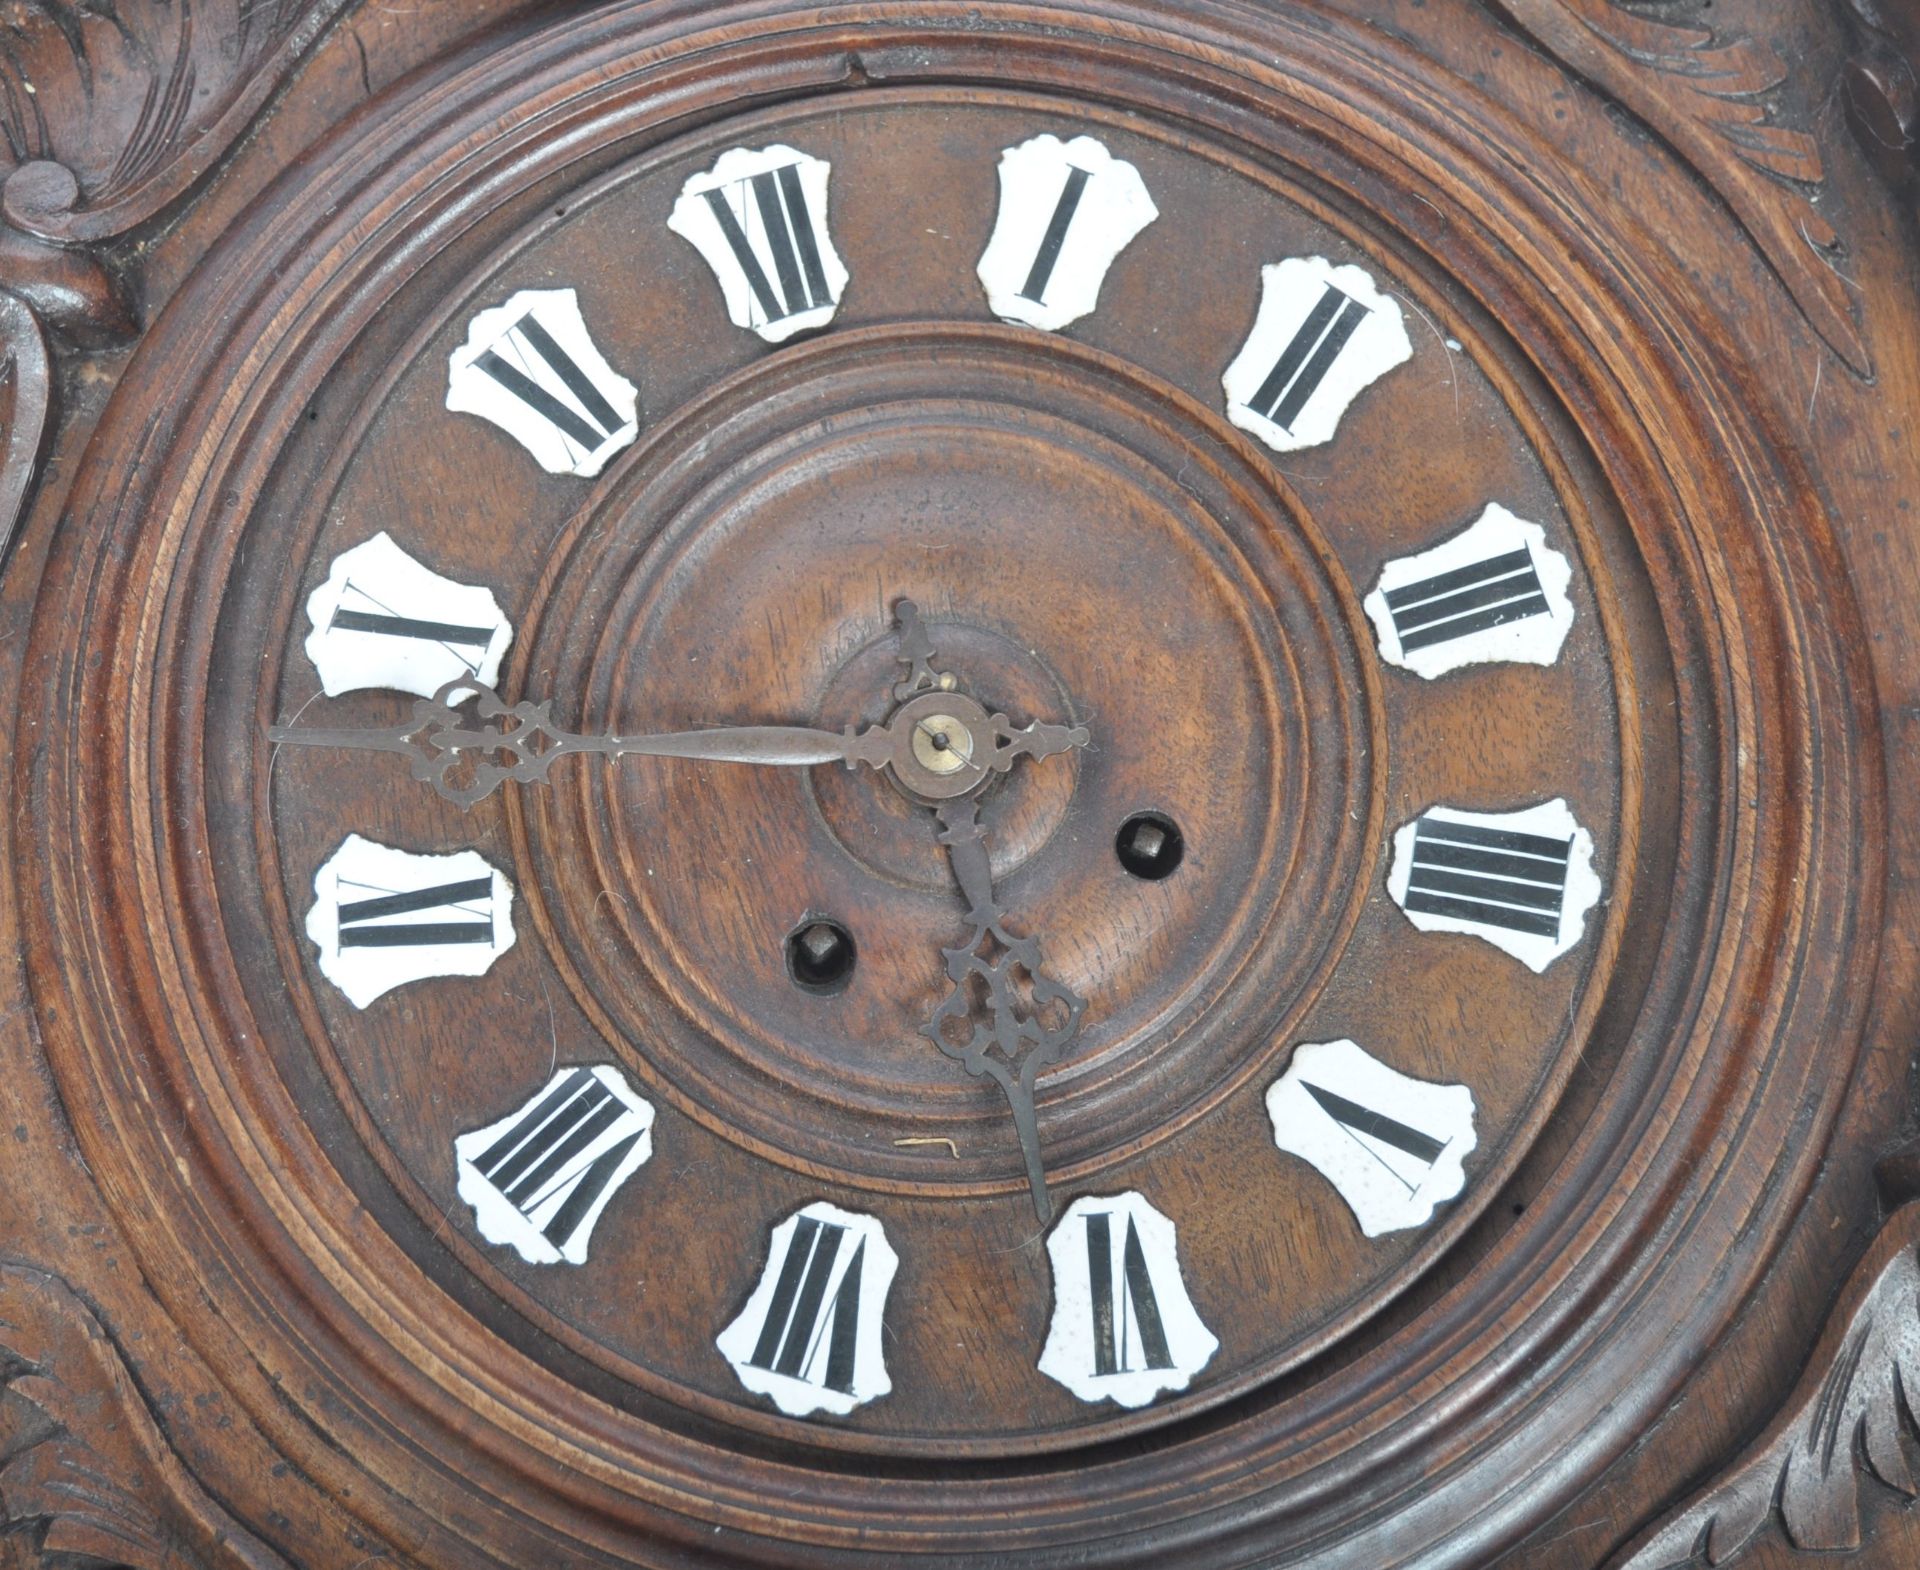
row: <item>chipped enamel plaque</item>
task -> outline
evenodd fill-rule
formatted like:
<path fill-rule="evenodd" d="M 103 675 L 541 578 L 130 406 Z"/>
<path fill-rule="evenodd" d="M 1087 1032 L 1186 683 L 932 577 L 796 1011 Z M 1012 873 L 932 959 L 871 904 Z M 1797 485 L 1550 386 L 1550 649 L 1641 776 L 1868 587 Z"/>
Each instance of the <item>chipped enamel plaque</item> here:
<path fill-rule="evenodd" d="M 840 1416 L 892 1390 L 884 1360 L 882 1315 L 898 1261 L 879 1220 L 815 1201 L 774 1229 L 767 1262 L 758 1284 L 739 1316 L 717 1337 L 716 1344 L 746 1389 L 770 1397 L 784 1414 L 801 1417 L 823 1409 Z"/>
<path fill-rule="evenodd" d="M 481 975 L 514 943 L 511 883 L 475 851 L 446 855 L 414 855 L 351 834 L 314 876 L 315 901 L 305 921 L 323 973 L 360 1009 L 394 987 L 431 977 Z"/>
<path fill-rule="evenodd" d="M 1053 1318 L 1038 1368 L 1087 1403 L 1109 1400 L 1128 1408 L 1144 1406 L 1166 1391 L 1184 1389 L 1213 1356 L 1219 1344 L 1190 1303 L 1180 1270 L 1174 1223 L 1134 1191 L 1108 1197 L 1082 1197 L 1072 1204 L 1048 1238 L 1054 1289 Z"/>
<path fill-rule="evenodd" d="M 304 645 L 319 674 L 327 697 L 362 689 L 389 689 L 430 697 L 446 683 L 465 676 L 493 686 L 513 631 L 489 589 L 462 584 L 426 569 L 382 532 L 333 559 L 328 578 L 307 599 L 307 612 L 312 629 Z"/>
<path fill-rule="evenodd" d="M 1054 135 L 1042 135 L 1004 151 L 999 167 L 1000 205 L 995 228 L 977 269 L 993 312 L 1002 319 L 1042 329 L 1057 330 L 1094 311 L 1102 283 L 1117 256 L 1159 214 L 1136 168 L 1112 156 L 1100 142 L 1084 134 L 1064 143 Z"/>
<path fill-rule="evenodd" d="M 1430 1084 L 1393 1070 L 1350 1040 L 1298 1046 L 1288 1070 L 1268 1091 L 1266 1103 L 1278 1147 L 1308 1161 L 1341 1193 L 1368 1237 L 1424 1225 L 1431 1219 L 1435 1206 L 1458 1195 L 1464 1186 L 1463 1158 L 1475 1148 L 1474 1099 L 1467 1086 Z"/>
<path fill-rule="evenodd" d="M 589 336 L 574 289 L 518 291 L 501 307 L 482 311 L 471 321 L 467 341 L 450 356 L 446 408 L 484 417 L 517 439 L 550 474 L 597 475 L 610 457 L 635 439 L 638 429 L 638 389 L 609 365 Z"/>
<path fill-rule="evenodd" d="M 560 1068 L 542 1091 L 500 1121 L 459 1136 L 455 1142 L 459 1195 L 472 1207 L 478 1231 L 488 1242 L 512 1247 L 529 1263 L 585 1263 L 593 1227 L 618 1188 L 651 1156 L 652 1106 L 632 1090 L 616 1067 Z"/>
<path fill-rule="evenodd" d="M 1431 550 L 1389 561 L 1363 607 L 1374 624 L 1383 660 L 1429 679 L 1470 664 L 1499 661 L 1550 666 L 1558 657 L 1575 615 L 1566 591 L 1573 572 L 1565 556 L 1546 545 L 1545 529 L 1491 503 L 1472 526 Z"/>
<path fill-rule="evenodd" d="M 687 181 L 667 225 L 698 248 L 719 281 L 730 320 L 772 344 L 831 322 L 850 277 L 834 247 L 827 226 L 829 163 L 777 144 L 760 150 L 737 148 L 724 153 L 711 170 Z"/>
<path fill-rule="evenodd" d="M 1576 822 L 1566 802 L 1559 798 L 1519 812 L 1487 814 L 1437 806 L 1397 831 L 1387 889 L 1412 923 L 1421 930 L 1470 933 L 1508 952 L 1538 973 L 1581 939 L 1586 915 L 1600 898 L 1601 884 L 1593 869 L 1594 844 L 1590 833 Z"/>
<path fill-rule="evenodd" d="M 1253 331 L 1223 377 L 1229 420 L 1283 453 L 1330 441 L 1345 411 L 1366 387 L 1411 357 L 1412 349 L 1399 303 L 1381 292 L 1363 269 L 1315 257 L 1291 259 L 1262 268 L 1263 297 Z"/>

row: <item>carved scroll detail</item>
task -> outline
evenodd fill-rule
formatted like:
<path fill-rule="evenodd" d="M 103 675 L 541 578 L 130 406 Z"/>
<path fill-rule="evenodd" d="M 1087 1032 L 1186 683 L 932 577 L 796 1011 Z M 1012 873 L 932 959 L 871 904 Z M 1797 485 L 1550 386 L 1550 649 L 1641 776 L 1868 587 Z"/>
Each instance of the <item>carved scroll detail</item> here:
<path fill-rule="evenodd" d="M 30 1266 L 0 1262 L 0 1532 L 23 1533 L 45 1564 L 122 1564 L 138 1570 L 195 1570 L 199 1566 L 289 1570 L 285 1561 L 241 1527 L 205 1493 L 167 1444 L 116 1347 L 94 1314 L 59 1278 Z"/>
<path fill-rule="evenodd" d="M 1616 1562 L 1617 1570 L 1672 1570 L 1681 1566 L 1726 1564 L 1777 1515 L 1787 1540 L 1804 1552 L 1851 1550 L 1861 1546 L 1860 1501 L 1863 1469 L 1908 1498 L 1920 1492 L 1903 1446 L 1920 1438 L 1914 1407 L 1920 1404 L 1920 1203 L 1897 1211 L 1849 1280 L 1805 1374 L 1767 1431 L 1719 1478 L 1635 1544 Z"/>
<path fill-rule="evenodd" d="M 1848 284 L 1832 263 L 1841 239 L 1813 203 L 1825 170 L 1813 137 L 1775 122 L 1763 98 L 1786 78 L 1786 69 L 1771 47 L 1756 39 L 1720 39 L 1709 29 L 1654 19 L 1622 9 L 1614 0 L 1493 0 L 1501 11 L 1564 64 L 1627 107 L 1685 158 L 1729 208 L 1815 331 L 1858 375 L 1871 375 L 1871 361 Z"/>
<path fill-rule="evenodd" d="M 0 563 L 4 563 L 14 533 L 27 505 L 48 434 L 51 396 L 50 366 L 45 338 L 32 312 L 19 300 L 0 293 Z"/>
<path fill-rule="evenodd" d="M 341 0 L 141 0 L 104 6 L 84 0 L 15 0 L 0 45 L 0 171 L 12 165 L 0 202 L 6 220 L 22 232 L 64 243 L 95 241 L 128 232 L 183 194 L 215 165 L 347 2 Z"/>

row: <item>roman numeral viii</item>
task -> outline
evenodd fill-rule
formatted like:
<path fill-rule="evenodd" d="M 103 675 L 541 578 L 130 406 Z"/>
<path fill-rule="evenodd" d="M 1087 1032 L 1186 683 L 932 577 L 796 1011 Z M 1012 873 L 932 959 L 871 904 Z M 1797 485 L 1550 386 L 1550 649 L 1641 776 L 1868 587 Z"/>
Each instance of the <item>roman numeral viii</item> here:
<path fill-rule="evenodd" d="M 653 1107 L 634 1091 L 616 1067 L 559 1068 L 544 1086 L 515 1111 L 484 1127 L 461 1134 L 454 1141 L 460 1197 L 472 1207 L 477 1228 L 489 1242 L 513 1247 L 529 1264 L 586 1263 L 592 1231 L 616 1190 L 652 1155 Z"/>
<path fill-rule="evenodd" d="M 473 1160 L 474 1168 L 508 1202 L 525 1217 L 563 1254 L 646 1132 L 646 1123 L 589 1068 L 573 1069 Z"/>

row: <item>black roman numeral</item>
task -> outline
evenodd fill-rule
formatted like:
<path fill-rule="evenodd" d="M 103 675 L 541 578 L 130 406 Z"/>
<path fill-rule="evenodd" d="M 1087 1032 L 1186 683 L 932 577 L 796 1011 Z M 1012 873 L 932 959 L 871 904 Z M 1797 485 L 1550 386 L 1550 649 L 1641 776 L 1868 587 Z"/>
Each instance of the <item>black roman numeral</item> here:
<path fill-rule="evenodd" d="M 484 651 L 498 629 L 411 618 L 400 615 L 349 579 L 342 592 L 341 603 L 328 623 L 328 629 L 413 639 L 437 643 L 474 673 L 480 668 L 477 661 L 461 651 L 470 648 Z M 345 608 L 347 595 L 353 595 L 373 607 L 371 611 Z"/>
<path fill-rule="evenodd" d="M 1066 237 L 1090 176 L 1089 171 L 1070 166 L 1065 184 L 1020 294 L 1024 298 L 1041 305 Z"/>
<path fill-rule="evenodd" d="M 754 298 L 770 323 L 833 303 L 796 163 L 704 192 L 705 199 L 747 282 Z M 741 221 L 749 199 L 757 211 L 778 286 L 769 277 Z M 739 213 L 728 193 L 737 195 Z"/>
<path fill-rule="evenodd" d="M 798 1218 L 779 1270 L 772 1301 L 748 1363 L 752 1365 L 852 1395 L 865 1238 L 859 1240 L 830 1303 L 825 1296 L 849 1229 L 803 1215 Z M 810 1379 L 823 1333 L 829 1337 L 823 1377 Z"/>
<path fill-rule="evenodd" d="M 473 363 L 489 377 L 528 406 L 587 453 L 595 451 L 625 423 L 582 368 L 557 343 L 530 310 L 497 341 L 516 350 L 525 364 L 528 351 L 544 363 L 579 402 L 579 411 L 541 385 L 520 365 L 516 365 L 492 347 L 480 353 Z"/>
<path fill-rule="evenodd" d="M 373 897 L 341 902 L 338 907 L 338 945 L 339 949 L 435 946 L 458 944 L 493 944 L 495 935 L 491 904 L 493 879 L 490 875 L 411 891 L 382 891 Z M 443 909 L 469 917 L 478 914 L 472 907 L 476 901 L 484 904 L 484 919 L 434 922 L 409 922 L 390 919 L 416 912 Z"/>
<path fill-rule="evenodd" d="M 1283 350 L 1276 363 L 1251 400 L 1248 407 L 1288 431 L 1369 310 L 1330 283 L 1323 294 Z"/>
<path fill-rule="evenodd" d="M 1398 1121 L 1303 1079 L 1301 1085 L 1328 1116 L 1336 1123 L 1411 1195 L 1419 1185 L 1410 1183 L 1367 1142 L 1373 1140 L 1409 1155 L 1431 1169 L 1446 1147 L 1446 1143 Z"/>
<path fill-rule="evenodd" d="M 558 1197 L 561 1201 L 540 1231 L 562 1251 L 605 1191 L 645 1130 L 638 1129 L 584 1162 L 581 1156 L 631 1109 L 588 1068 L 576 1068 L 475 1159 L 474 1168 L 528 1219 Z"/>
<path fill-rule="evenodd" d="M 1129 1321 L 1137 1331 L 1147 1368 L 1164 1369 L 1173 1366 L 1165 1331 L 1133 1217 L 1129 1216 L 1122 1251 L 1122 1277 L 1116 1288 L 1112 1268 L 1110 1212 L 1089 1212 L 1085 1218 L 1096 1377 L 1135 1371 L 1128 1366 Z"/>
<path fill-rule="evenodd" d="M 1392 590 L 1384 594 L 1402 649 L 1409 652 L 1551 612 L 1528 548 L 1524 543 L 1517 550 Z"/>
<path fill-rule="evenodd" d="M 1417 823 L 1405 909 L 1553 939 L 1558 936 L 1572 841 L 1427 817 Z"/>

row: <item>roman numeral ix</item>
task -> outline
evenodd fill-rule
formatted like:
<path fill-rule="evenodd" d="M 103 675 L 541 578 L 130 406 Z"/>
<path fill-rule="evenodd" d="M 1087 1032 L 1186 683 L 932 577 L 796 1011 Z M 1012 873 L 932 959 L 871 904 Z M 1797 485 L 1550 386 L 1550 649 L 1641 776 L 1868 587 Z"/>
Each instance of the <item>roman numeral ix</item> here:
<path fill-rule="evenodd" d="M 338 903 L 338 948 L 388 948 L 470 944 L 493 945 L 495 938 L 492 904 L 493 877 L 488 876 L 409 891 L 378 891 L 374 896 Z M 434 922 L 415 922 L 392 919 L 418 912 L 442 909 L 481 919 Z M 342 879 L 339 886 L 366 889 L 373 886 Z M 484 905 L 484 912 L 472 908 L 477 901 Z"/>
<path fill-rule="evenodd" d="M 1293 423 L 1324 379 L 1341 352 L 1368 313 L 1367 308 L 1330 283 L 1315 304 L 1249 402 L 1249 407 L 1282 428 L 1290 431 Z"/>
<path fill-rule="evenodd" d="M 1572 841 L 1447 820 L 1429 815 L 1418 820 L 1404 909 L 1553 939 L 1558 937 Z"/>

